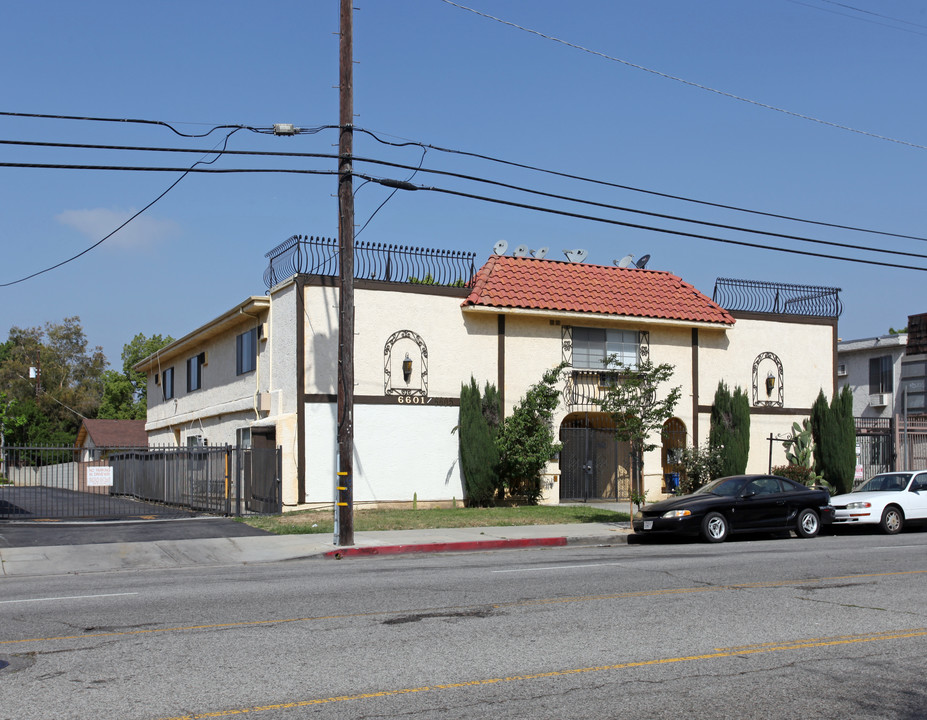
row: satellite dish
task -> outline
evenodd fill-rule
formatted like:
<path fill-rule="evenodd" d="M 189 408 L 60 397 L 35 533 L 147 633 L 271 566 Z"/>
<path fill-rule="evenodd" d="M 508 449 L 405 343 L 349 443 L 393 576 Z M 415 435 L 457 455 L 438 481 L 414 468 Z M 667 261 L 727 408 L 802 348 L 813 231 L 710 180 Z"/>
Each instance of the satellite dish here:
<path fill-rule="evenodd" d="M 504 255 L 507 249 L 508 245 L 507 241 L 503 240 L 499 240 L 493 247 L 493 253 L 497 255 Z"/>
<path fill-rule="evenodd" d="M 566 256 L 570 262 L 575 263 L 580 263 L 584 261 L 588 255 L 588 251 L 584 249 L 574 249 L 572 250 L 565 250 L 563 251 Z"/>
<path fill-rule="evenodd" d="M 513 257 L 524 257 L 528 255 L 529 249 L 526 245 L 522 244 L 522 245 L 517 246 L 513 252 Z"/>
<path fill-rule="evenodd" d="M 547 255 L 549 251 L 549 247 L 543 247 L 537 250 L 532 250 L 531 253 L 536 259 L 543 259 Z"/>
<path fill-rule="evenodd" d="M 613 261 L 618 267 L 622 268 L 626 268 L 630 265 L 633 260 L 633 254 L 629 254 L 618 260 Z"/>
<path fill-rule="evenodd" d="M 644 269 L 647 264 L 651 256 L 648 253 L 639 259 L 635 264 L 638 269 Z"/>

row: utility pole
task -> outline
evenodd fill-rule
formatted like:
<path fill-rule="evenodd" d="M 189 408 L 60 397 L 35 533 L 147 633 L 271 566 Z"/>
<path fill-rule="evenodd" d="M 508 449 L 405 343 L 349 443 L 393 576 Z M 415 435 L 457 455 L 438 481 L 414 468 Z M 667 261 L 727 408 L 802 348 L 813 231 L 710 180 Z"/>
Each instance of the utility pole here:
<path fill-rule="evenodd" d="M 339 341 L 337 408 L 338 442 L 338 465 L 335 520 L 337 529 L 336 545 L 354 545 L 353 500 L 353 444 L 354 382 L 354 207 L 352 162 L 353 146 L 353 13 L 352 0 L 340 0 L 340 102 L 339 183 L 338 191 L 340 268 Z"/>

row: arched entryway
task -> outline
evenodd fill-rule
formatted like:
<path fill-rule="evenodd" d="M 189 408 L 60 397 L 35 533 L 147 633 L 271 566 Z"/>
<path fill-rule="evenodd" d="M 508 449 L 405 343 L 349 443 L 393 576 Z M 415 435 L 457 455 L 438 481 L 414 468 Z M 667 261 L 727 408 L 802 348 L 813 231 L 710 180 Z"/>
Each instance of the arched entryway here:
<path fill-rule="evenodd" d="M 561 423 L 560 440 L 563 445 L 560 458 L 560 500 L 622 500 L 630 497 L 630 474 L 631 468 L 629 443 L 616 440 L 613 421 L 607 414 L 594 412 L 570 413 Z"/>
<path fill-rule="evenodd" d="M 672 417 L 664 423 L 661 433 L 662 448 L 661 455 L 663 474 L 663 485 L 662 489 L 665 494 L 674 492 L 674 485 L 678 488 L 679 483 L 685 479 L 685 470 L 682 461 L 682 454 L 686 445 L 687 431 L 685 423 L 678 418 Z"/>

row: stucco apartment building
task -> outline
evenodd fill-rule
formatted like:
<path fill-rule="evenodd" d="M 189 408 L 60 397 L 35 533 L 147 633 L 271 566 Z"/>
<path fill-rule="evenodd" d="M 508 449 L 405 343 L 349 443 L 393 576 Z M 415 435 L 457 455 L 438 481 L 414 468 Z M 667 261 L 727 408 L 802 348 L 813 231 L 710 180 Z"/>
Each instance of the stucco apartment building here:
<path fill-rule="evenodd" d="M 854 397 L 854 416 L 864 418 L 887 418 L 927 414 L 927 388 L 924 383 L 927 376 L 927 313 L 908 316 L 908 332 L 903 332 L 853 340 L 839 340 L 837 348 L 838 355 L 837 368 L 838 390 L 849 385 Z"/>
<path fill-rule="evenodd" d="M 601 361 L 614 353 L 631 364 L 643 357 L 676 367 L 668 387 L 681 386 L 683 400 L 644 460 L 644 486 L 651 499 L 663 493 L 680 447 L 706 442 L 711 406 L 719 381 L 745 389 L 751 402 L 751 450 L 748 471 L 762 472 L 785 461 L 781 442 L 769 442 L 806 416 L 821 388 L 830 396 L 835 387 L 835 353 L 840 305 L 836 289 L 719 279 L 713 299 L 666 271 L 494 255 L 476 270 L 474 254 L 360 244 L 355 248 L 354 437 L 354 503 L 439 502 L 464 498 L 456 431 L 461 385 L 473 379 L 498 387 L 506 415 L 547 369 L 566 361 L 561 402 L 553 421 L 565 447 L 547 468 L 544 502 L 574 499 L 627 498 L 631 460 L 594 401 L 615 378 Z M 335 241 L 295 236 L 267 254 L 266 295 L 251 297 L 136 365 L 148 375 L 148 437 L 151 445 L 257 444 L 281 447 L 284 506 L 329 505 L 335 500 L 339 289 Z"/>

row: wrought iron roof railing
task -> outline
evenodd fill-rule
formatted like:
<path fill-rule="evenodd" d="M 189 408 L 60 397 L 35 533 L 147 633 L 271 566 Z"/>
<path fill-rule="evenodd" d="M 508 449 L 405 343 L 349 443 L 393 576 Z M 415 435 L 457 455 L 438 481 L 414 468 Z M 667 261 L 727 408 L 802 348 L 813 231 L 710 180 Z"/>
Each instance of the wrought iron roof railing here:
<path fill-rule="evenodd" d="M 366 279 L 390 282 L 464 287 L 469 287 L 474 277 L 476 253 L 359 242 L 354 243 L 354 275 L 356 279 Z M 264 255 L 270 261 L 264 273 L 265 286 L 270 288 L 295 274 L 338 276 L 340 272 L 339 243 L 336 239 L 294 235 Z"/>
<path fill-rule="evenodd" d="M 840 288 L 733 279 L 727 278 L 717 278 L 712 299 L 728 311 L 762 312 L 789 315 L 801 315 L 831 318 L 838 318 L 842 312 L 843 306 L 839 296 Z"/>

